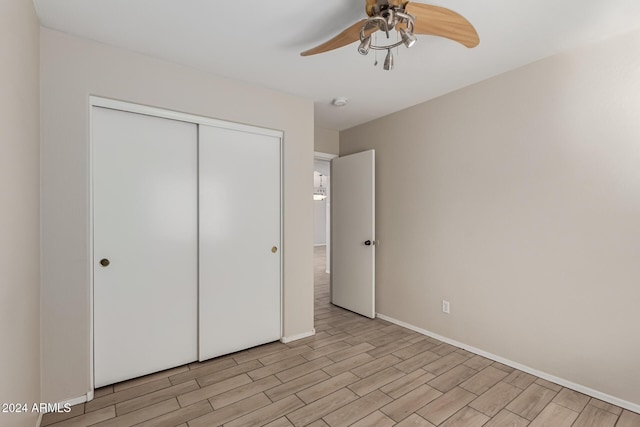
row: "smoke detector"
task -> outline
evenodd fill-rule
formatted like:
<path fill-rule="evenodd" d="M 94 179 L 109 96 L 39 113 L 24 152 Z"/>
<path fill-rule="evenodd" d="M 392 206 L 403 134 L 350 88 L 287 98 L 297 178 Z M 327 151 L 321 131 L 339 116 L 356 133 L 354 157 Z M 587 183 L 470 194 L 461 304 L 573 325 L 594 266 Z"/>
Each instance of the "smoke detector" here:
<path fill-rule="evenodd" d="M 337 97 L 332 100 L 332 105 L 336 107 L 343 107 L 347 105 L 348 101 L 349 100 L 345 97 Z"/>

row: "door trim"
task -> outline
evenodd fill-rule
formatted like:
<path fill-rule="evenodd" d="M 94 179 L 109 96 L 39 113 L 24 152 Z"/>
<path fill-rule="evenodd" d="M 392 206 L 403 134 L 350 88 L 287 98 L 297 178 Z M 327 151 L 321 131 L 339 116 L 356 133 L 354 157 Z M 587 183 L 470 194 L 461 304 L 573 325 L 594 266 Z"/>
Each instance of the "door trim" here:
<path fill-rule="evenodd" d="M 94 254 L 93 247 L 94 243 L 93 232 L 94 228 L 93 155 L 93 107 L 99 107 L 186 122 L 263 135 L 279 138 L 280 168 L 280 337 L 284 340 L 284 256 L 286 248 L 284 242 L 284 182 L 283 178 L 284 160 L 284 131 L 266 128 L 217 119 L 155 107 L 90 95 L 88 106 L 89 110 L 88 137 L 88 172 L 89 180 L 88 184 L 89 216 L 88 224 L 89 228 L 88 239 L 89 303 L 89 388 L 84 401 L 93 400 L 95 387 L 94 366 Z"/>
<path fill-rule="evenodd" d="M 282 131 L 239 123 L 217 119 L 186 113 L 155 107 L 138 104 L 90 95 L 90 107 L 101 107 L 142 114 L 192 123 L 224 128 L 263 135 L 278 137 L 282 139 L 283 135 Z"/>
<path fill-rule="evenodd" d="M 340 156 L 337 155 L 328 153 L 314 151 L 314 159 L 323 160 L 329 161 Z"/>

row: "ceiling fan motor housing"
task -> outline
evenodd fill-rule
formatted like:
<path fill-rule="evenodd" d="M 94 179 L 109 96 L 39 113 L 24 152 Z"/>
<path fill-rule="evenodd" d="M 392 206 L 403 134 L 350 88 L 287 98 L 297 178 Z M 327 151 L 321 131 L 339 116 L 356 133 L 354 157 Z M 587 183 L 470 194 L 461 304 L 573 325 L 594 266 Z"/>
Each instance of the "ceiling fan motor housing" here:
<path fill-rule="evenodd" d="M 379 15 L 385 10 L 391 8 L 396 9 L 400 9 L 400 11 L 404 11 L 404 7 L 409 2 L 401 0 L 367 0 L 366 5 L 366 12 L 369 17 Z"/>

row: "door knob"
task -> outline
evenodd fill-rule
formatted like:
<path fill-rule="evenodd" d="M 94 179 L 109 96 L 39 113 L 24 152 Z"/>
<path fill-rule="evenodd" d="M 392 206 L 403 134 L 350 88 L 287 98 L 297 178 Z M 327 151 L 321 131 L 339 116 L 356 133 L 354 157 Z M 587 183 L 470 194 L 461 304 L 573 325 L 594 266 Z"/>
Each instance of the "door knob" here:
<path fill-rule="evenodd" d="M 99 261 L 99 262 L 101 266 L 106 267 L 110 264 L 110 261 L 108 259 L 104 258 Z"/>
<path fill-rule="evenodd" d="M 373 245 L 372 244 L 371 240 L 366 240 L 364 243 L 364 245 L 369 246 Z"/>
<path fill-rule="evenodd" d="M 272 253 L 276 253 L 278 249 L 276 246 L 273 246 L 271 250 Z"/>

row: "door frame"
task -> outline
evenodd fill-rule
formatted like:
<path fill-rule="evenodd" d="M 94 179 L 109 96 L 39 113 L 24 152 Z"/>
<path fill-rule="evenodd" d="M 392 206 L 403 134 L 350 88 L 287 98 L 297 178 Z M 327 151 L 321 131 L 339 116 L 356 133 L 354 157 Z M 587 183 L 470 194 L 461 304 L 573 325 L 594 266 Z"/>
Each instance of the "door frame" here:
<path fill-rule="evenodd" d="M 86 402 L 94 398 L 95 383 L 94 372 L 94 246 L 93 232 L 94 228 L 93 153 L 93 107 L 100 107 L 161 118 L 240 131 L 279 138 L 280 184 L 280 267 L 280 336 L 283 337 L 284 325 L 284 286 L 283 268 L 285 248 L 284 241 L 284 183 L 283 176 L 284 154 L 284 131 L 265 128 L 185 113 L 161 108 L 126 102 L 98 96 L 90 95 L 88 105 L 89 110 L 88 137 L 88 172 L 89 180 L 88 184 L 89 216 L 88 224 L 89 230 L 88 236 L 89 292 L 89 370 L 90 388 L 86 396 Z"/>

